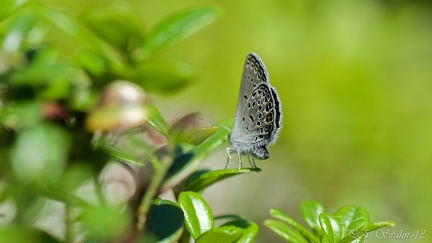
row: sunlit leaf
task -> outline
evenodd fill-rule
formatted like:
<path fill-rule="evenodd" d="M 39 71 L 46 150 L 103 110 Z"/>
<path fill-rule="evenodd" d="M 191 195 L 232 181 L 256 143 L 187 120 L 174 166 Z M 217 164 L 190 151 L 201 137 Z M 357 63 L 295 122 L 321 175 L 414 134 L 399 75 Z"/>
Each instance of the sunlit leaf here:
<path fill-rule="evenodd" d="M 254 222 L 242 219 L 237 219 L 223 224 L 220 228 L 228 226 L 234 226 L 241 229 L 243 233 L 240 239 L 237 240 L 237 243 L 252 243 L 258 233 L 259 227 L 258 229 L 258 225 Z"/>
<path fill-rule="evenodd" d="M 194 192 L 182 192 L 179 197 L 178 202 L 183 211 L 185 219 L 185 223 L 190 233 L 194 239 L 196 239 L 206 232 L 214 228 L 213 215 L 209 206 L 205 200 L 198 194 Z"/>
<path fill-rule="evenodd" d="M 150 54 L 155 52 L 165 47 L 170 46 L 194 33 L 203 27 L 214 21 L 221 13 L 219 9 L 211 7 L 202 8 L 190 10 L 180 13 L 178 13 L 163 20 L 149 33 L 144 44 L 144 50 Z"/>
<path fill-rule="evenodd" d="M 325 237 L 327 241 L 331 243 L 335 243 L 339 242 L 342 238 L 343 231 L 341 225 L 337 219 L 333 215 L 322 213 L 319 217 L 319 221 L 322 228 L 324 234 L 323 236 Z"/>
<path fill-rule="evenodd" d="M 343 232 L 342 238 L 344 238 L 348 236 L 349 232 L 356 231 L 357 231 L 361 228 L 367 226 L 369 223 L 369 216 L 367 212 L 363 207 L 349 206 L 345 206 L 340 209 L 335 213 L 335 217 L 337 217 L 338 218 L 343 230 L 342 234 Z"/>
<path fill-rule="evenodd" d="M 308 241 L 297 231 L 290 226 L 287 225 L 277 220 L 269 219 L 264 221 L 264 225 L 281 237 L 283 239 L 288 242 L 295 243 L 308 243 Z"/>
<path fill-rule="evenodd" d="M 210 230 L 206 232 L 196 240 L 196 243 L 227 243 L 246 242 L 244 241 L 240 241 L 243 234 L 243 230 L 239 228 L 234 226 L 221 226 L 221 227 L 213 229 Z"/>
<path fill-rule="evenodd" d="M 283 222 L 291 226 L 297 230 L 298 232 L 302 234 L 304 238 L 311 242 L 318 243 L 319 243 L 319 240 L 299 223 L 291 217 L 279 210 L 275 209 L 270 209 L 270 214 L 272 217 L 282 221 Z"/>
<path fill-rule="evenodd" d="M 378 222 L 372 222 L 367 225 L 361 228 L 363 229 L 360 230 L 366 230 L 371 231 L 384 227 L 389 227 L 387 226 L 394 227 L 395 225 L 396 224 L 392 221 L 380 221 Z"/>
<path fill-rule="evenodd" d="M 186 192 L 187 191 L 192 191 L 199 192 L 215 183 L 236 175 L 238 175 L 251 172 L 258 172 L 261 170 L 259 169 L 249 169 L 244 168 L 240 169 L 232 169 L 216 170 L 212 171 L 202 174 L 193 180 L 188 182 L 187 183 L 185 187 Z"/>
<path fill-rule="evenodd" d="M 320 203 L 313 201 L 306 201 L 301 204 L 301 212 L 303 217 L 308 224 L 313 230 L 316 236 L 320 237 L 322 233 L 321 227 L 319 221 L 319 215 L 324 212 L 324 208 Z"/>

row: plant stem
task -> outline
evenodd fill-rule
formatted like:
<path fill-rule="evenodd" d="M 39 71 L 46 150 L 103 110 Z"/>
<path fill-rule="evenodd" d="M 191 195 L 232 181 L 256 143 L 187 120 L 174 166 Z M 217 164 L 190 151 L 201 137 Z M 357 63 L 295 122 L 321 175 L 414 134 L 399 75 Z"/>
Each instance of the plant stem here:
<path fill-rule="evenodd" d="M 155 157 L 151 158 L 151 162 L 155 169 L 155 173 L 142 199 L 138 209 L 138 219 L 137 226 L 138 232 L 142 231 L 147 218 L 147 214 L 151 204 L 152 200 L 157 193 L 157 191 L 163 180 L 172 160 L 171 156 L 166 156 L 165 158 L 159 159 Z"/>

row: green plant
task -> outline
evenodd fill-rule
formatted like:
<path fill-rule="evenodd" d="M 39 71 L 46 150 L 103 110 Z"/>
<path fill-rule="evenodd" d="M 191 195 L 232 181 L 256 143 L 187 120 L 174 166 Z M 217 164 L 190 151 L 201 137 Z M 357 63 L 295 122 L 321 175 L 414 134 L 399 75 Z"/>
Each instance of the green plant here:
<path fill-rule="evenodd" d="M 165 18 L 148 31 L 132 7 L 125 2 L 111 3 L 87 9 L 76 20 L 64 13 L 30 0 L 6 0 L 0 9 L 0 34 L 1 38 L 0 63 L 0 204 L 9 210 L 0 213 L 0 242 L 189 242 L 191 237 L 197 242 L 252 242 L 258 232 L 257 224 L 236 215 L 213 216 L 211 209 L 199 193 L 215 183 L 230 177 L 260 170 L 256 169 L 197 170 L 206 156 L 226 141 L 228 131 L 213 125 L 207 125 L 195 114 L 187 114 L 170 126 L 150 99 L 152 95 L 176 93 L 193 81 L 195 74 L 192 67 L 184 63 L 158 58 L 157 53 L 184 39 L 216 19 L 222 11 L 213 7 L 188 9 Z M 108 196 L 107 180 L 104 176 L 105 170 L 112 164 L 121 164 L 132 176 L 134 191 L 127 199 L 113 200 Z M 43 225 L 43 220 L 53 212 L 58 216 L 52 228 Z M 166 191 L 174 191 L 175 201 L 164 200 L 159 197 Z M 51 41 L 49 36 L 59 30 L 64 37 Z M 81 191 L 90 185 L 93 192 Z M 217 227 L 215 221 L 222 222 Z M 60 230 L 53 229 L 60 225 Z"/>
<path fill-rule="evenodd" d="M 241 236 L 242 229 L 254 229 L 247 239 L 252 240 L 257 231 L 257 225 L 236 217 L 229 226 L 214 228 L 213 217 L 204 200 L 192 191 L 197 192 L 222 179 L 254 170 L 195 171 L 208 153 L 224 142 L 228 132 L 215 126 L 196 125 L 201 121 L 196 114 L 188 114 L 170 127 L 149 98 L 149 93 L 162 94 L 177 92 L 191 82 L 195 76 L 192 68 L 186 64 L 155 58 L 154 54 L 182 40 L 216 19 L 221 13 L 216 7 L 205 7 L 186 10 L 165 18 L 149 31 L 145 33 L 143 24 L 129 4 L 121 2 L 91 8 L 80 14 L 80 21 L 72 20 L 65 14 L 38 3 L 30 1 L 11 0 L 3 3 L 0 13 L 0 32 L 1 36 L 0 111 L 0 162 L 1 204 L 10 205 L 10 214 L 0 214 L 3 226 L 0 230 L 0 242 L 73 242 L 80 239 L 93 242 L 144 241 L 151 238 L 155 241 L 188 241 L 188 236 L 208 238 L 234 231 Z M 106 196 L 106 181 L 102 178 L 105 168 L 112 163 L 120 163 L 131 172 L 137 187 L 134 196 L 125 202 L 111 201 Z M 59 202 L 65 207 L 56 212 L 64 215 L 64 231 L 56 232 L 35 225 L 52 209 L 43 210 L 54 202 Z M 48 42 L 45 37 L 57 27 L 77 43 L 71 59 L 65 54 L 61 42 Z M 174 189 L 179 204 L 158 198 L 158 194 Z M 96 192 L 86 195 L 77 193 L 86 182 L 94 186 Z M 205 207 L 207 214 L 193 214 L 195 208 Z M 207 229 L 200 226 L 204 215 L 208 217 Z M 187 219 L 185 230 L 183 211 Z"/>
<path fill-rule="evenodd" d="M 282 238 L 288 242 L 317 243 L 336 242 L 363 242 L 368 233 L 383 227 L 392 226 L 395 224 L 391 221 L 370 222 L 369 216 L 367 212 L 363 207 L 351 206 L 346 206 L 341 208 L 334 214 L 325 213 L 324 207 L 320 203 L 312 201 L 302 203 L 301 208 L 302 216 L 312 230 L 312 232 L 308 230 L 290 216 L 277 209 L 271 209 L 270 214 L 274 219 L 269 219 L 264 222 L 265 225 Z"/>

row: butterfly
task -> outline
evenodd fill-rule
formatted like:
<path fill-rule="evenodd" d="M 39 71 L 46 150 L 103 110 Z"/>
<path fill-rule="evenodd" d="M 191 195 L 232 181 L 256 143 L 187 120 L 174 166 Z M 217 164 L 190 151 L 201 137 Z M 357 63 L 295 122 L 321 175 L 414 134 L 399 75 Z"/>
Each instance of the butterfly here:
<path fill-rule="evenodd" d="M 281 129 L 282 114 L 280 98 L 275 88 L 270 85 L 268 72 L 263 62 L 257 54 L 251 52 L 247 55 L 243 70 L 240 89 L 234 123 L 232 131 L 229 137 L 231 147 L 227 148 L 228 159 L 226 168 L 230 167 L 232 159 L 231 154 L 236 152 L 239 159 L 239 169 L 242 168 L 241 154 L 246 154 L 250 163 L 256 168 L 254 158 L 264 160 L 270 157 L 267 146 L 275 142 Z"/>

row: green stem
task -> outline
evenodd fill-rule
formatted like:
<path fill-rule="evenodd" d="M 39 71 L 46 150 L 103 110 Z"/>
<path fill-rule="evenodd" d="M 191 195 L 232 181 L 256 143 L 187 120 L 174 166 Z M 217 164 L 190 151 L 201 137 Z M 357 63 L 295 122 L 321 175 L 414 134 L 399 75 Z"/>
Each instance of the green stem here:
<path fill-rule="evenodd" d="M 172 160 L 171 156 L 167 156 L 169 161 L 161 161 L 154 157 L 151 160 L 152 165 L 154 166 L 155 172 L 150 184 L 145 193 L 138 208 L 138 221 L 137 226 L 138 232 L 142 231 L 147 218 L 147 214 L 154 196 L 157 194 L 158 189 L 162 182 L 165 177 L 165 175 L 168 170 Z"/>
<path fill-rule="evenodd" d="M 71 212 L 72 210 L 69 204 L 66 204 L 65 209 L 65 222 L 66 228 L 65 237 L 65 241 L 66 243 L 70 243 L 74 242 L 73 229 L 73 222 L 71 214 L 73 212 Z"/>

